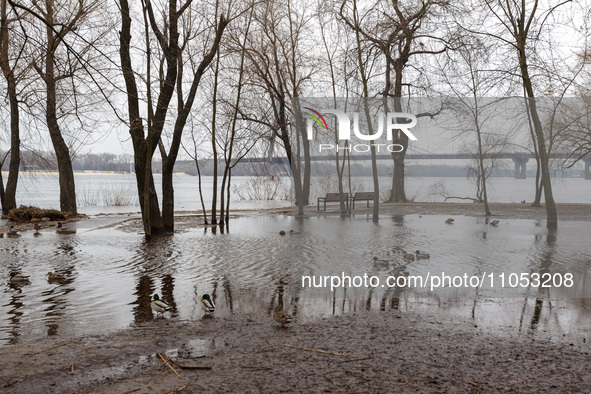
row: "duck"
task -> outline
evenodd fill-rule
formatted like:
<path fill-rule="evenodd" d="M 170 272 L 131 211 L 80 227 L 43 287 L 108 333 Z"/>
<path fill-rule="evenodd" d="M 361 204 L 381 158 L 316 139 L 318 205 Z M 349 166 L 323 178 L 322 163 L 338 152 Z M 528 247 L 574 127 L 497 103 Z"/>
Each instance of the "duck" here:
<path fill-rule="evenodd" d="M 285 327 L 284 325 L 292 322 L 292 317 L 284 311 L 283 311 L 281 306 L 279 304 L 274 310 L 273 314 L 273 318 L 276 322 L 281 324 L 281 327 Z"/>
<path fill-rule="evenodd" d="M 55 281 L 62 280 L 66 279 L 65 275 L 58 273 L 48 272 L 47 274 L 49 282 L 50 281 Z"/>
<path fill-rule="evenodd" d="M 283 230 L 282 230 L 278 233 L 282 236 L 286 235 L 286 232 Z"/>
<path fill-rule="evenodd" d="M 41 229 L 43 229 L 43 226 L 38 223 L 35 223 L 34 225 L 35 233 L 34 233 L 35 235 L 39 234 Z"/>
<path fill-rule="evenodd" d="M 403 257 L 405 260 L 414 261 L 415 259 L 415 255 L 411 253 L 404 253 Z"/>
<path fill-rule="evenodd" d="M 290 234 L 301 234 L 301 233 L 300 231 L 291 229 L 290 232 Z"/>
<path fill-rule="evenodd" d="M 76 230 L 72 230 L 65 228 L 61 222 L 58 222 L 57 225 L 56 229 L 56 233 L 61 234 L 75 234 L 76 232 Z"/>
<path fill-rule="evenodd" d="M 426 253 L 420 252 L 420 250 L 416 250 L 415 254 L 417 259 L 428 259 L 430 258 L 430 254 Z"/>
<path fill-rule="evenodd" d="M 491 226 L 495 226 L 495 227 L 499 225 L 500 221 L 499 223 L 499 220 L 494 220 L 491 222 L 490 223 Z"/>
<path fill-rule="evenodd" d="M 447 224 L 454 224 L 452 223 L 456 220 L 452 218 L 448 218 L 445 222 Z"/>
<path fill-rule="evenodd" d="M 151 302 L 151 309 L 157 312 L 157 318 L 159 313 L 165 314 L 164 313 L 164 312 L 169 311 L 171 308 L 169 304 L 159 298 L 158 294 L 154 294 L 153 298 Z"/>
<path fill-rule="evenodd" d="M 203 310 L 204 310 L 206 315 L 215 313 L 215 305 L 209 294 L 204 294 L 201 299 L 201 306 Z"/>
<path fill-rule="evenodd" d="M 9 275 L 11 277 L 10 280 L 11 283 L 20 283 L 29 282 L 29 277 L 20 273 L 15 272 L 11 272 Z"/>
<path fill-rule="evenodd" d="M 373 259 L 373 263 L 375 268 L 381 269 L 385 269 L 388 268 L 389 264 L 389 262 L 387 261 L 382 259 L 378 259 L 378 257 L 374 256 Z"/>
<path fill-rule="evenodd" d="M 10 237 L 20 237 L 21 235 L 22 234 L 18 234 L 22 231 L 20 228 L 16 228 L 13 226 L 11 226 L 6 233 L 7 236 Z"/>

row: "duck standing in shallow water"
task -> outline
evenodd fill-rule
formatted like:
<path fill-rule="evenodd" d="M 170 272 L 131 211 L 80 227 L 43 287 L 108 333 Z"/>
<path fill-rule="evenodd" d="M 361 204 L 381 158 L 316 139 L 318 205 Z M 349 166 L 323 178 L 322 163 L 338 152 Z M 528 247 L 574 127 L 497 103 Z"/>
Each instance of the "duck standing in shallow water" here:
<path fill-rule="evenodd" d="M 215 313 L 215 305 L 209 294 L 204 294 L 201 299 L 201 306 L 203 310 L 204 310 L 206 315 Z"/>
<path fill-rule="evenodd" d="M 8 237 L 20 237 L 21 235 L 22 234 L 18 234 L 22 231 L 20 228 L 16 228 L 13 226 L 11 226 L 7 233 L 6 233 Z"/>
<path fill-rule="evenodd" d="M 169 304 L 159 298 L 158 294 L 154 294 L 153 299 L 151 302 L 151 309 L 157 312 L 157 318 L 159 313 L 163 313 L 170 310 L 171 308 Z"/>
<path fill-rule="evenodd" d="M 274 310 L 273 315 L 273 319 L 277 322 L 281 324 L 281 327 L 285 327 L 284 324 L 288 324 L 288 323 L 292 322 L 292 317 L 285 312 L 279 304 Z"/>
<path fill-rule="evenodd" d="M 58 222 L 56 229 L 56 233 L 61 234 L 67 234 L 67 235 L 76 233 L 76 229 L 69 229 L 64 226 L 63 225 L 61 222 Z"/>
<path fill-rule="evenodd" d="M 417 259 L 429 259 L 431 254 L 425 253 L 420 252 L 420 250 L 416 250 L 415 254 Z"/>
<path fill-rule="evenodd" d="M 20 284 L 28 283 L 29 281 L 29 277 L 25 275 L 16 272 L 12 272 L 8 275 L 11 277 L 10 280 L 11 283 L 22 283 Z"/>

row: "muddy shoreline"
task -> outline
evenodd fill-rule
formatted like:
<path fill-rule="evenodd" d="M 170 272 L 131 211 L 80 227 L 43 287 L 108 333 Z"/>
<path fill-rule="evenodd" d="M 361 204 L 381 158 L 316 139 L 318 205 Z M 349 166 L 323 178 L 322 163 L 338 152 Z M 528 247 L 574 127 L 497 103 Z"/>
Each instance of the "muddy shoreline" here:
<path fill-rule="evenodd" d="M 102 335 L 58 336 L 26 340 L 17 344 L 0 347 L 0 391 L 11 393 L 59 392 L 112 393 L 195 392 L 373 392 L 591 392 L 591 372 L 588 367 L 591 354 L 588 338 L 591 328 L 585 327 L 559 338 L 534 329 L 519 330 L 514 327 L 483 328 L 474 319 L 396 310 L 349 314 L 305 322 L 295 321 L 285 329 L 274 323 L 269 309 L 267 317 L 237 312 L 228 317 L 205 318 L 194 321 L 182 321 L 173 315 Z M 382 204 L 383 215 L 409 215 L 484 216 L 480 204 L 409 203 L 405 204 Z M 545 220 L 545 208 L 533 208 L 526 204 L 492 204 L 491 209 L 496 218 Z M 591 221 L 591 204 L 558 204 L 559 220 Z M 306 216 L 341 215 L 333 206 L 325 214 L 311 207 L 306 209 Z M 264 211 L 234 212 L 234 214 L 290 214 L 289 208 Z M 171 357 L 170 364 L 181 376 L 177 376 L 159 357 L 158 353 Z M 192 219 L 181 219 L 178 227 L 196 224 Z M 355 215 L 370 215 L 371 209 L 357 209 Z M 184 370 L 179 364 L 193 368 Z"/>
<path fill-rule="evenodd" d="M 451 320 L 441 316 L 423 316 L 415 313 L 391 312 L 361 313 L 324 319 L 283 329 L 268 319 L 240 314 L 225 318 L 206 318 L 194 322 L 160 319 L 111 334 L 73 338 L 50 339 L 0 348 L 1 360 L 2 392 L 48 392 L 137 393 L 174 392 L 182 388 L 182 392 L 387 392 L 589 392 L 591 388 L 591 373 L 588 368 L 591 350 L 586 340 L 567 338 L 554 342 L 530 332 L 506 333 L 486 333 L 469 319 Z M 157 352 L 181 361 L 169 364 L 179 373 L 180 378 L 158 357 Z M 199 342 L 197 353 L 191 349 L 191 342 Z M 201 369 L 183 369 L 180 364 Z"/>

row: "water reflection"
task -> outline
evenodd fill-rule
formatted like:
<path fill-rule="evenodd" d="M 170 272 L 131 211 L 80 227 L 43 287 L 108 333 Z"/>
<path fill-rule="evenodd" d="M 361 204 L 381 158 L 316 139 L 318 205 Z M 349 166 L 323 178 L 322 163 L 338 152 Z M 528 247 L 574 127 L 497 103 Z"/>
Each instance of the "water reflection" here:
<path fill-rule="evenodd" d="M 556 229 L 548 229 L 548 232 L 546 236 L 546 241 L 542 248 L 542 252 L 539 263 L 539 268 L 537 272 L 542 279 L 542 283 L 544 282 L 543 278 L 551 275 L 551 267 L 553 262 L 553 258 L 556 251 L 557 231 Z M 536 298 L 534 311 L 529 328 L 534 329 L 538 326 L 543 309 L 544 299 L 549 296 L 549 288 L 539 286 L 538 289 L 538 297 Z"/>
<path fill-rule="evenodd" d="M 74 291 L 75 287 L 71 286 L 75 280 L 75 276 L 73 266 L 71 266 L 65 270 L 60 267 L 59 273 L 64 275 L 64 279 L 55 280 L 48 277 L 47 281 L 52 287 L 41 292 L 41 295 L 44 303 L 47 304 L 44 310 L 45 312 L 45 317 L 44 321 L 47 328 L 47 336 L 57 335 L 61 319 L 63 317 L 68 306 L 67 297 L 68 294 Z"/>
<path fill-rule="evenodd" d="M 22 309 L 24 305 L 23 302 L 23 295 L 22 290 L 23 284 L 10 283 L 9 287 L 10 287 L 12 291 L 8 305 L 2 305 L 5 306 L 10 306 L 11 309 L 8 311 L 10 328 L 8 329 L 9 337 L 8 344 L 15 344 L 19 342 L 18 339 L 20 335 L 20 324 L 23 313 Z"/>
<path fill-rule="evenodd" d="M 152 320 L 153 314 L 151 307 L 151 297 L 155 292 L 155 287 L 151 278 L 147 275 L 141 275 L 138 279 L 136 287 L 134 292 L 135 300 L 132 304 L 135 305 L 133 309 L 134 323 L 140 323 Z"/>
<path fill-rule="evenodd" d="M 154 318 L 150 305 L 151 296 L 156 292 L 172 306 L 168 318 L 199 320 L 203 315 L 199 298 L 205 293 L 209 293 L 216 304 L 216 316 L 234 313 L 248 313 L 271 322 L 271 311 L 279 305 L 301 323 L 324 316 L 355 312 L 421 311 L 428 310 L 469 317 L 484 325 L 505 324 L 519 329 L 568 331 L 591 322 L 590 300 L 558 301 L 547 298 L 590 298 L 588 283 L 591 255 L 581 240 L 586 223 L 562 223 L 560 237 L 532 221 L 508 220 L 495 227 L 475 218 L 457 216 L 454 226 L 445 225 L 445 216 L 394 215 L 375 224 L 367 214 L 356 217 L 293 218 L 281 216 L 244 217 L 232 221 L 232 232 L 225 225 L 223 232 L 215 226 L 185 230 L 173 236 L 157 237 L 148 244 L 140 234 L 112 229 L 92 231 L 92 221 L 81 222 L 78 233 L 66 236 L 47 232 L 40 238 L 26 233 L 18 239 L 1 239 L 2 272 L 18 271 L 31 275 L 31 285 L 7 285 L 3 291 L 3 303 L 0 308 L 0 340 L 4 343 L 17 343 L 19 338 L 105 331 L 148 321 Z M 574 273 L 576 287 L 553 289 L 443 288 L 438 292 L 406 287 L 377 286 L 328 289 L 301 287 L 302 275 L 366 275 L 378 277 L 383 284 L 388 277 L 407 278 L 429 272 L 443 272 L 450 275 L 482 275 L 490 273 Z M 403 260 L 403 252 L 416 250 L 427 251 L 432 258 L 410 262 Z M 62 273 L 65 280 L 48 281 L 47 271 Z M 386 267 L 374 267 L 372 256 L 387 260 Z M 285 236 L 278 235 L 280 230 L 287 231 Z M 510 298 L 501 302 L 497 297 Z"/>

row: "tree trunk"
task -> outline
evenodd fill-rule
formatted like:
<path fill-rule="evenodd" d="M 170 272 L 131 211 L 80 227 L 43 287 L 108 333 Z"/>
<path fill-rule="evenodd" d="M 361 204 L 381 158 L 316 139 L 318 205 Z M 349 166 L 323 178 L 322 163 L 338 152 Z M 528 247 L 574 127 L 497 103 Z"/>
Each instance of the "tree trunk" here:
<path fill-rule="evenodd" d="M 219 52 L 216 58 L 216 63 L 214 75 L 214 86 L 212 102 L 212 119 L 211 128 L 213 160 L 213 193 L 212 198 L 211 221 L 212 224 L 217 224 L 217 201 L 218 167 L 218 160 L 216 136 L 216 123 L 217 101 L 218 78 L 219 74 Z"/>
<path fill-rule="evenodd" d="M 77 209 L 74 177 L 69 149 L 63 137 L 57 120 L 56 107 L 56 85 L 53 76 L 53 56 L 49 53 L 46 58 L 46 87 L 47 91 L 46 110 L 46 119 L 51 139 L 57 159 L 59 177 L 60 197 L 60 211 L 72 214 L 77 214 Z"/>
<path fill-rule="evenodd" d="M 404 148 L 399 152 L 392 152 L 392 156 L 394 165 L 393 173 L 392 188 L 390 202 L 408 202 L 405 193 L 405 157 L 409 142 L 407 135 L 399 130 L 397 132 L 396 130 L 397 136 L 392 143 L 399 144 Z M 394 94 L 394 108 L 395 112 L 403 112 L 401 100 L 402 92 L 403 69 L 405 62 L 399 59 L 394 64 L 395 75 Z"/>
<path fill-rule="evenodd" d="M 0 177 L 0 187 L 2 210 L 5 214 L 17 207 L 16 202 L 16 191 L 17 187 L 20 163 L 20 136 L 19 113 L 16 78 L 14 72 L 15 65 L 12 69 L 9 60 L 9 52 L 10 44 L 6 0 L 2 0 L 1 4 L 0 27 L 0 66 L 7 83 L 7 92 L 10 104 L 10 127 L 11 139 L 10 152 L 9 173 L 5 190 L 2 178 Z"/>
<path fill-rule="evenodd" d="M 9 83 L 8 90 L 10 103 L 11 119 L 11 143 L 9 168 L 9 172 L 5 191 L 2 202 L 2 209 L 4 213 L 8 213 L 12 209 L 17 208 L 16 199 L 16 192 L 18 180 L 20 163 L 20 138 L 19 115 L 18 100 L 16 96 L 16 90 L 14 86 L 15 82 Z"/>
<path fill-rule="evenodd" d="M 59 43 L 54 35 L 51 24 L 53 23 L 53 11 L 52 2 L 47 2 L 47 12 L 46 17 L 49 24 L 46 28 L 47 46 L 48 50 L 45 56 L 45 67 L 44 80 L 46 87 L 46 120 L 54 150 L 56 155 L 59 175 L 60 199 L 60 211 L 72 214 L 77 214 L 77 209 L 74 177 L 69 149 L 62 135 L 57 119 L 56 96 L 57 98 L 55 68 L 55 61 L 54 56 L 57 50 Z"/>
<path fill-rule="evenodd" d="M 164 226 L 160 213 L 160 209 L 151 168 L 151 158 L 148 163 L 147 159 L 148 158 L 146 140 L 141 148 L 135 149 L 135 163 L 136 179 L 138 188 L 138 192 L 144 227 L 145 234 L 148 239 L 153 235 L 158 235 L 164 233 Z"/>
<path fill-rule="evenodd" d="M 547 153 L 543 128 L 537 110 L 534 94 L 530 77 L 528 71 L 528 67 L 525 52 L 525 42 L 523 41 L 520 46 L 520 66 L 524 87 L 527 93 L 528 99 L 528 103 L 533 122 L 539 156 L 541 173 L 541 183 L 544 194 L 547 218 L 546 227 L 552 229 L 557 228 L 557 214 L 555 202 L 553 197 L 549 167 L 549 159 Z M 526 40 L 524 35 L 523 40 Z"/>
<path fill-rule="evenodd" d="M 200 168 L 198 161 L 197 156 L 195 156 L 195 160 L 196 166 L 198 173 L 198 189 L 201 203 L 204 220 L 204 224 L 207 225 L 208 223 L 207 215 L 204 203 L 202 188 L 202 178 Z"/>
<path fill-rule="evenodd" d="M 535 159 L 536 159 L 536 167 L 535 190 L 535 196 L 534 201 L 532 204 L 533 207 L 540 207 L 541 205 L 541 197 L 543 189 L 543 187 L 541 181 L 541 168 L 540 164 L 539 155 L 536 155 Z M 533 142 L 537 145 L 535 138 L 534 138 Z"/>
<path fill-rule="evenodd" d="M 229 220 L 230 200 L 230 194 L 231 176 L 232 178 L 231 171 L 231 167 L 228 172 L 227 187 L 227 194 L 226 192 L 227 197 L 226 208 L 226 212 L 225 221 L 227 226 L 229 226 Z"/>
<path fill-rule="evenodd" d="M 304 173 L 302 189 L 302 202 L 305 206 L 309 205 L 310 189 L 311 185 L 310 150 L 310 144 L 304 133 L 299 133 L 302 137 L 302 142 L 304 153 Z"/>
<path fill-rule="evenodd" d="M 149 240 L 152 234 L 161 234 L 164 229 L 151 169 L 151 160 L 154 150 L 151 145 L 151 140 L 144 137 L 144 128 L 140 112 L 138 91 L 130 55 L 131 25 L 131 19 L 127 0 L 120 0 L 121 19 L 120 44 L 119 52 L 122 72 L 126 86 L 128 111 L 130 126 L 129 130 L 133 144 L 134 154 L 134 164 L 136 176 L 138 194 L 146 238 Z"/>
<path fill-rule="evenodd" d="M 222 226 L 224 225 L 226 212 L 225 211 L 225 205 L 226 185 L 229 167 L 227 160 L 225 162 L 224 174 L 223 172 L 222 182 L 220 190 L 220 225 Z"/>
<path fill-rule="evenodd" d="M 174 198 L 173 175 L 174 162 L 168 156 L 162 163 L 162 216 L 164 231 L 169 232 L 174 232 Z"/>

